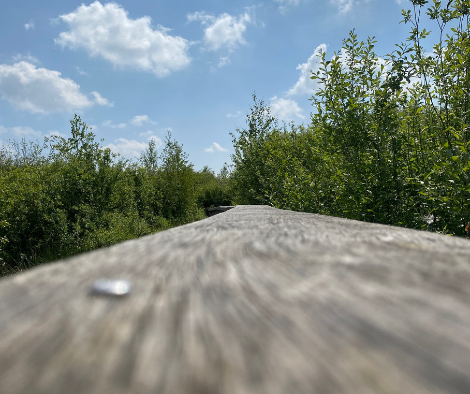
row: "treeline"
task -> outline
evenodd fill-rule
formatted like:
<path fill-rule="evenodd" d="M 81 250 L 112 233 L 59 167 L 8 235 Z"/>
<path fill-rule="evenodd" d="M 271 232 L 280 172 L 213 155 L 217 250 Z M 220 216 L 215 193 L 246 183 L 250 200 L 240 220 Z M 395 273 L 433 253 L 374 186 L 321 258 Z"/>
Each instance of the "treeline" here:
<path fill-rule="evenodd" d="M 343 42 L 342 49 L 329 61 L 323 52 L 320 69 L 312 76 L 319 88 L 311 99 L 314 109 L 309 126 L 279 125 L 264 102 L 256 98 L 247 119 L 247 128 L 239 129 L 233 135 L 234 153 L 234 199 L 243 204 L 264 204 L 287 209 L 325 214 L 360 220 L 415 228 L 462 236 L 468 231 L 470 188 L 470 74 L 469 1 L 450 1 L 445 9 L 437 0 L 424 13 L 425 0 L 412 0 L 413 10 L 403 11 L 404 22 L 412 25 L 410 37 L 382 60 L 374 52 L 374 37 L 360 42 L 353 30 Z M 436 23 L 438 41 L 428 53 L 422 46 L 430 32 L 420 28 L 420 20 L 425 14 Z"/>
<path fill-rule="evenodd" d="M 161 153 L 157 153 L 155 141 L 151 141 L 138 162 L 130 162 L 101 147 L 93 133 L 77 115 L 71 122 L 71 137 L 66 139 L 57 135 L 45 140 L 43 144 L 12 141 L 0 151 L 0 275 L 9 274 L 45 262 L 117 243 L 206 217 L 203 209 L 211 206 L 228 205 L 232 202 L 228 195 L 228 175 L 225 169 L 217 176 L 207 167 L 200 171 L 195 171 L 181 145 L 168 135 Z"/>

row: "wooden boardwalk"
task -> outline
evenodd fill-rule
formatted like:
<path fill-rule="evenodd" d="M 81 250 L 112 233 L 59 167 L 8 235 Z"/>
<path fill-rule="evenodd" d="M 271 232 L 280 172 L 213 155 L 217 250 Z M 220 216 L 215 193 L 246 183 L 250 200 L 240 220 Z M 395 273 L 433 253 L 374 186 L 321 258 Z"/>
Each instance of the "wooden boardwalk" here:
<path fill-rule="evenodd" d="M 373 394 L 470 393 L 470 244 L 468 240 L 399 228 L 274 209 L 263 206 L 239 206 L 211 218 L 37 268 L 23 274 L 0 281 L 0 394 L 121 394 L 303 393 L 316 394 Z M 92 295 L 89 287 L 99 278 L 129 280 L 133 286 L 130 294 L 120 297 Z"/>

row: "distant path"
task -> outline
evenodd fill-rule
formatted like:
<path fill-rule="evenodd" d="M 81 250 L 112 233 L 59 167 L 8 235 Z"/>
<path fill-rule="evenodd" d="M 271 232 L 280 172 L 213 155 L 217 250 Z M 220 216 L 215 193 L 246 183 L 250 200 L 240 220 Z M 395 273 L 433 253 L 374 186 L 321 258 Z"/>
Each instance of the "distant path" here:
<path fill-rule="evenodd" d="M 217 216 L 46 266 L 0 281 L 0 394 L 91 394 L 150 393 L 181 394 L 244 393 L 373 394 L 470 393 L 470 241 L 423 232 L 316 215 L 279 210 L 263 206 L 239 206 Z M 87 290 L 95 280 L 103 277 L 128 279 L 134 285 L 131 294 L 122 298 L 91 296 Z"/>

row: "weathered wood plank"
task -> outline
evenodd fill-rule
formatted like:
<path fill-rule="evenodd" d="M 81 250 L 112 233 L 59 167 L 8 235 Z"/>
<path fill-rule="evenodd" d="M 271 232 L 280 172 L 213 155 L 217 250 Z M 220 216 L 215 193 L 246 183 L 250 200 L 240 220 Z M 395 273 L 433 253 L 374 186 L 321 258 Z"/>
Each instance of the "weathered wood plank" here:
<path fill-rule="evenodd" d="M 470 393 L 470 243 L 465 240 L 417 231 L 263 207 L 240 206 L 211 218 L 46 266 L 0 281 L 0 394 L 147 393 L 346 393 L 350 394 L 387 393 Z M 132 294 L 122 298 L 91 296 L 88 289 L 95 280 L 103 277 L 128 279 L 133 285 Z"/>

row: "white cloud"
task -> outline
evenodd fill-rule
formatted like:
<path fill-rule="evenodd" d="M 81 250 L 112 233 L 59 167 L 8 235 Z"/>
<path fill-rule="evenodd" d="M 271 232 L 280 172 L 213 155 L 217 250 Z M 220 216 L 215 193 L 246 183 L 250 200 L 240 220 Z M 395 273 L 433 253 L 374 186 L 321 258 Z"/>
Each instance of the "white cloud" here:
<path fill-rule="evenodd" d="M 294 117 L 304 119 L 303 111 L 298 105 L 296 101 L 289 99 L 279 98 L 275 96 L 270 99 L 271 101 L 270 106 L 272 115 L 280 119 L 285 121 L 289 121 L 294 120 Z"/>
<path fill-rule="evenodd" d="M 117 153 L 125 157 L 131 158 L 132 157 L 139 157 L 142 151 L 143 151 L 147 148 L 148 144 L 144 142 L 139 142 L 135 140 L 128 140 L 124 138 L 118 138 L 112 143 L 107 145 L 106 148 L 108 148 L 115 153 Z"/>
<path fill-rule="evenodd" d="M 300 75 L 299 79 L 296 83 L 287 93 L 288 96 L 307 94 L 313 95 L 318 87 L 318 82 L 311 79 L 312 71 L 316 73 L 319 69 L 321 60 L 319 56 L 322 52 L 326 52 L 326 44 L 322 44 L 317 47 L 313 55 L 308 59 L 307 63 L 301 64 L 296 68 L 300 70 Z M 380 78 L 383 83 L 386 79 L 387 75 L 391 70 L 390 62 L 381 57 L 378 57 L 374 65 L 375 71 L 376 74 L 381 72 L 382 65 L 384 67 Z M 343 48 L 338 55 L 334 55 L 330 60 L 338 59 L 344 72 L 348 72 L 351 66 L 347 64 L 350 59 L 348 51 Z M 413 84 L 420 82 L 420 79 L 416 77 L 411 77 L 410 83 L 403 83 L 402 89 L 407 90 L 411 88 Z M 360 68 L 364 65 L 359 61 L 352 66 L 355 68 Z"/>
<path fill-rule="evenodd" d="M 55 136 L 65 138 L 65 135 L 59 132 L 60 131 L 53 130 L 51 131 L 50 131 L 44 135 L 45 137 L 49 138 Z"/>
<path fill-rule="evenodd" d="M 156 145 L 157 148 L 163 145 L 163 144 L 162 140 L 158 137 L 154 135 L 152 135 L 148 138 L 149 142 L 151 140 L 155 141 Z M 172 129 L 170 128 L 169 128 L 170 130 Z"/>
<path fill-rule="evenodd" d="M 290 6 L 295 6 L 299 4 L 299 0 L 275 0 L 273 1 L 279 4 L 279 10 L 283 15 L 288 10 Z"/>
<path fill-rule="evenodd" d="M 55 42 L 63 47 L 68 47 L 72 49 L 84 48 L 91 57 L 100 56 L 109 61 L 115 66 L 126 67 L 152 72 L 159 77 L 164 77 L 175 71 L 182 69 L 189 64 L 191 60 L 188 55 L 189 42 L 185 38 L 167 35 L 168 29 L 162 28 L 153 31 L 151 24 L 151 18 L 147 16 L 137 19 L 130 19 L 126 10 L 114 2 L 103 5 L 98 1 L 96 1 L 89 6 L 81 5 L 74 12 L 60 16 L 61 20 L 69 25 L 69 31 L 61 32 Z"/>
<path fill-rule="evenodd" d="M 34 113 L 45 113 L 77 110 L 92 106 L 94 104 L 85 95 L 80 92 L 80 86 L 69 78 L 62 78 L 60 72 L 43 68 L 38 68 L 34 65 L 24 61 L 12 65 L 0 64 L 0 92 L 3 99 L 9 102 L 19 109 L 28 111 Z"/>
<path fill-rule="evenodd" d="M 330 3 L 337 7 L 338 11 L 341 13 L 345 13 L 349 12 L 352 8 L 354 3 L 354 0 L 330 0 Z"/>
<path fill-rule="evenodd" d="M 28 126 L 19 126 L 8 128 L 1 125 L 0 126 L 0 134 L 7 134 L 5 133 L 11 134 L 18 138 L 31 137 L 35 137 L 37 138 L 41 136 L 41 132 L 34 129 Z"/>
<path fill-rule="evenodd" d="M 187 21 L 190 22 L 197 21 L 201 21 L 202 24 L 206 24 L 210 22 L 214 21 L 215 17 L 212 15 L 202 12 L 197 11 L 191 14 L 187 14 Z"/>
<path fill-rule="evenodd" d="M 33 129 L 34 128 L 28 127 L 16 126 L 18 127 L 14 127 L 11 129 L 14 135 L 18 137 L 27 137 L 29 136 L 34 137 L 39 137 L 41 136 L 41 132 Z"/>
<path fill-rule="evenodd" d="M 241 44 L 246 44 L 243 35 L 245 33 L 247 24 L 253 22 L 252 17 L 246 12 L 237 18 L 227 13 L 222 14 L 217 17 L 203 12 L 196 12 L 196 13 L 186 15 L 189 22 L 194 21 L 200 21 L 205 28 L 204 35 L 205 48 L 208 50 L 215 51 L 226 45 L 230 50 Z"/>
<path fill-rule="evenodd" d="M 209 62 L 210 66 L 210 71 L 211 73 L 215 73 L 219 70 L 217 69 L 225 66 L 231 64 L 231 62 L 229 58 L 227 57 L 220 57 L 217 66 L 212 65 L 212 62 Z"/>
<path fill-rule="evenodd" d="M 138 116 L 134 116 L 130 123 L 136 126 L 141 126 L 145 123 L 149 123 L 155 125 L 159 122 L 152 121 L 149 117 L 148 115 L 136 115 Z"/>
<path fill-rule="evenodd" d="M 224 148 L 221 145 L 215 142 L 212 142 L 214 143 L 203 151 L 212 153 L 216 151 L 219 152 L 226 152 L 229 150 Z"/>
<path fill-rule="evenodd" d="M 27 54 L 16 54 L 12 56 L 13 61 L 16 62 L 24 61 L 35 64 L 40 64 L 40 62 L 37 58 L 33 56 L 28 52 Z"/>
<path fill-rule="evenodd" d="M 112 128 L 125 128 L 126 126 L 126 124 L 125 123 L 113 124 L 114 123 L 110 120 L 106 120 L 108 121 L 105 121 L 101 124 L 104 126 Z"/>
<path fill-rule="evenodd" d="M 35 26 L 35 23 L 33 19 L 32 18 L 29 22 L 24 25 L 24 26 L 27 32 L 29 29 L 34 30 Z"/>
<path fill-rule="evenodd" d="M 98 92 L 95 91 L 91 93 L 94 96 L 95 100 L 94 100 L 98 105 L 111 107 L 115 106 L 113 102 L 109 102 L 109 100 L 101 96 Z"/>
<path fill-rule="evenodd" d="M 320 44 L 315 50 L 306 63 L 298 65 L 296 69 L 300 71 L 300 75 L 299 79 L 296 83 L 286 94 L 290 96 L 294 95 L 307 94 L 312 94 L 317 85 L 316 81 L 311 79 L 312 71 L 315 72 L 319 70 L 321 59 L 321 53 L 326 51 L 327 47 L 326 44 Z"/>
<path fill-rule="evenodd" d="M 84 70 L 77 66 L 76 69 L 79 74 L 86 76 L 88 76 L 88 75 Z"/>
<path fill-rule="evenodd" d="M 352 10 L 354 5 L 358 4 L 358 0 L 329 0 L 331 4 L 337 8 L 339 12 L 343 14 L 347 13 Z M 288 11 L 290 7 L 297 6 L 300 2 L 300 0 L 273 0 L 274 2 L 279 4 L 279 10 L 283 15 Z M 363 3 L 367 3 L 372 0 L 362 0 Z M 399 5 L 403 0 L 396 0 Z"/>
<path fill-rule="evenodd" d="M 231 62 L 229 58 L 227 57 L 220 57 L 218 65 L 219 68 L 227 65 L 231 64 Z"/>
<path fill-rule="evenodd" d="M 139 157 L 144 150 L 148 148 L 148 142 L 140 142 L 136 140 L 128 140 L 124 138 L 118 138 L 112 143 L 107 145 L 106 148 L 109 148 L 110 150 L 123 156 L 129 158 Z M 157 148 L 161 146 L 162 142 L 160 138 L 155 136 L 151 136 L 148 140 L 155 140 Z"/>

